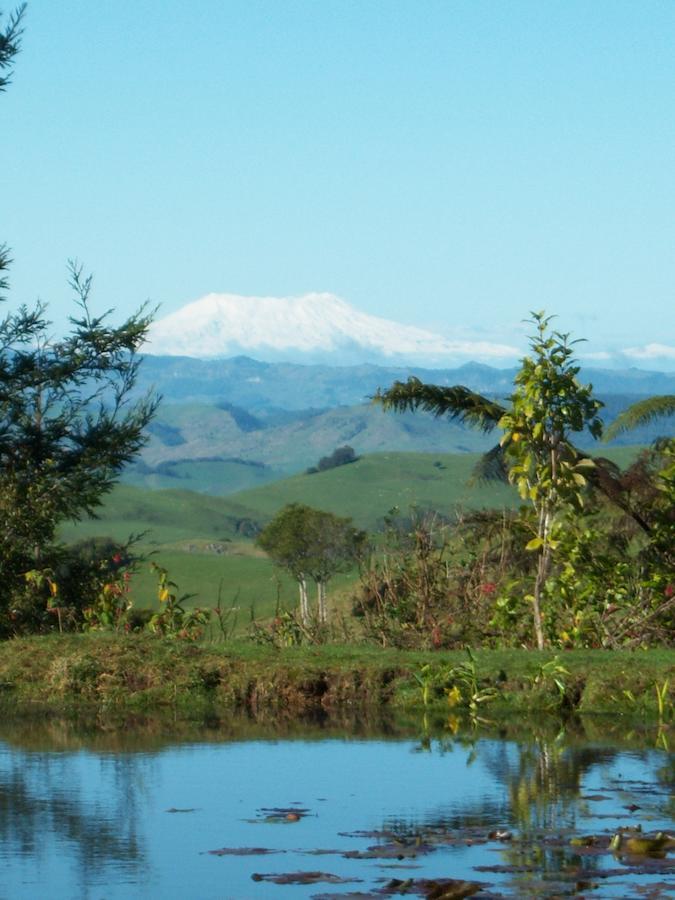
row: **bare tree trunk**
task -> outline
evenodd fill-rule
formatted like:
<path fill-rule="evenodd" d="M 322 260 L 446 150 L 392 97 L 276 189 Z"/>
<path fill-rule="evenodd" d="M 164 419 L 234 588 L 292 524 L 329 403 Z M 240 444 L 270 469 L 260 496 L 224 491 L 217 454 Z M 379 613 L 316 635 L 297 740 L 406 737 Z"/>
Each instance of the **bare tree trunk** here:
<path fill-rule="evenodd" d="M 308 625 L 310 620 L 309 611 L 309 605 L 308 601 L 306 580 L 304 576 L 298 579 L 300 602 L 300 614 L 302 625 Z"/>
<path fill-rule="evenodd" d="M 549 574 L 551 558 L 551 549 L 548 542 L 549 538 L 551 521 L 549 510 L 544 505 L 540 511 L 538 535 L 544 542 L 539 551 L 537 569 L 533 595 L 533 613 L 534 627 L 538 650 L 544 649 L 544 638 L 542 622 L 541 605 L 542 592 Z"/>
<path fill-rule="evenodd" d="M 544 546 L 539 554 L 538 563 L 533 596 L 533 614 L 535 634 L 537 643 L 537 648 L 540 650 L 544 649 L 545 644 L 543 631 L 541 611 L 541 595 L 543 587 L 547 579 L 550 565 L 550 547 Z"/>
<path fill-rule="evenodd" d="M 318 616 L 320 624 L 325 624 L 327 621 L 326 588 L 324 581 L 318 581 L 317 584 L 318 610 Z"/>

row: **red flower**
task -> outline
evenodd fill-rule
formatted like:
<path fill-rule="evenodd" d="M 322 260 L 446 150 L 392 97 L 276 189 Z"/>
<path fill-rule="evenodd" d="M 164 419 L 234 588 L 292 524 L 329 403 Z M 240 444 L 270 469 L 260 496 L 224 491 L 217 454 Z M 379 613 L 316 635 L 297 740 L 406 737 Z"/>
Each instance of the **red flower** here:
<path fill-rule="evenodd" d="M 480 588 L 481 592 L 487 595 L 493 594 L 497 589 L 497 584 L 493 582 L 487 582 L 482 584 L 481 584 Z"/>
<path fill-rule="evenodd" d="M 672 597 L 675 593 L 675 585 L 671 583 L 666 586 L 664 590 L 664 595 L 669 598 Z"/>

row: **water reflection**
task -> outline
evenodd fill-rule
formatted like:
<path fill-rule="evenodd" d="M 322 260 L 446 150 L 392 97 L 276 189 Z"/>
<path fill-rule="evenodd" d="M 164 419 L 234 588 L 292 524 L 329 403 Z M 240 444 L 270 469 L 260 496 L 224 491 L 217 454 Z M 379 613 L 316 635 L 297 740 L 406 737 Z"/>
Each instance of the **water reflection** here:
<path fill-rule="evenodd" d="M 101 757 L 55 753 L 18 753 L 2 748 L 0 755 L 0 838 L 3 858 L 10 860 L 0 878 L 0 884 L 13 888 L 7 896 L 31 896 L 33 887 L 62 878 L 65 866 L 72 872 L 71 896 L 86 896 L 88 883 L 103 880 L 110 867 L 132 879 L 137 878 L 148 863 L 143 838 L 142 811 L 147 763 L 142 757 Z"/>
<path fill-rule="evenodd" d="M 498 865 L 480 864 L 475 871 L 507 875 L 513 895 L 538 897 L 576 894 L 581 891 L 605 889 L 598 896 L 628 896 L 625 882 L 618 886 L 601 882 L 612 875 L 632 875 L 635 890 L 646 890 L 650 880 L 659 879 L 651 889 L 650 897 L 671 896 L 675 882 L 660 883 L 661 877 L 675 872 L 675 862 L 667 853 L 675 849 L 675 835 L 668 831 L 670 838 L 645 839 L 647 844 L 665 845 L 669 850 L 641 856 L 610 853 L 613 833 L 626 831 L 627 835 L 662 834 L 662 829 L 673 829 L 675 804 L 675 761 L 638 745 L 634 733 L 623 734 L 633 743 L 630 754 L 620 747 L 592 741 L 561 728 L 557 735 L 540 731 L 535 724 L 529 739 L 517 742 L 481 740 L 476 732 L 436 741 L 436 751 L 446 753 L 459 743 L 466 751 L 467 766 L 480 762 L 503 789 L 500 800 L 458 807 L 449 816 L 440 808 L 430 810 L 419 820 L 385 819 L 384 830 L 405 841 L 438 842 L 451 835 L 462 835 L 472 844 L 486 841 L 485 823 L 500 822 L 504 826 L 486 834 L 502 843 Z M 433 753 L 434 742 L 425 731 L 417 749 Z M 643 733 L 643 741 L 660 748 L 661 727 L 655 737 Z"/>
<path fill-rule="evenodd" d="M 421 740 L 412 736 L 417 723 L 382 722 L 286 722 L 275 735 L 271 724 L 248 719 L 192 723 L 145 720 L 117 729 L 88 721 L 5 719 L 0 726 L 0 896 L 69 898 L 196 897 L 205 898 L 340 897 L 355 891 L 373 898 L 395 878 L 412 879 L 407 895 L 428 896 L 431 882 L 447 877 L 486 884 L 482 896 L 536 897 L 579 896 L 592 885 L 594 897 L 623 897 L 648 887 L 657 898 L 675 889 L 672 852 L 637 860 L 611 855 L 609 840 L 618 827 L 642 825 L 646 833 L 673 828 L 675 764 L 665 752 L 653 749 L 653 735 L 622 732 L 614 739 L 592 722 L 535 722 L 475 729 L 458 724 L 437 729 L 427 723 Z M 318 870 L 340 881 L 294 883 L 293 889 L 277 887 L 273 877 Z M 276 851 L 272 854 L 239 855 L 242 848 Z M 293 808 L 308 810 L 307 815 L 293 815 Z"/>

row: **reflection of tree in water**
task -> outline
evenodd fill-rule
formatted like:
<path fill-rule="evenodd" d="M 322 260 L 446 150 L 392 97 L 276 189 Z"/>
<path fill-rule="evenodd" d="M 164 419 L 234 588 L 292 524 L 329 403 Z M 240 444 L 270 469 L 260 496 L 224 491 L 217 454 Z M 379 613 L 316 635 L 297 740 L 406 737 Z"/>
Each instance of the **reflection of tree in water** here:
<path fill-rule="evenodd" d="M 477 732 L 474 736 L 460 735 L 456 738 L 422 742 L 417 749 L 445 753 L 462 749 L 466 752 L 467 767 L 478 760 L 491 777 L 492 782 L 504 786 L 503 798 L 485 797 L 479 811 L 475 806 L 465 807 L 453 798 L 451 818 L 433 812 L 429 814 L 434 821 L 444 820 L 474 825 L 480 822 L 518 827 L 521 832 L 567 828 L 574 827 L 583 777 L 591 768 L 611 763 L 619 750 L 585 744 L 574 746 L 565 744 L 565 734 L 562 730 L 557 736 L 533 734 L 529 741 L 479 739 Z"/>
<path fill-rule="evenodd" d="M 668 794 L 668 798 L 664 812 L 669 817 L 675 821 L 675 756 L 671 755 L 664 757 L 664 764 L 658 768 L 656 774 L 659 781 L 666 789 Z"/>
<path fill-rule="evenodd" d="M 42 863 L 56 849 L 77 861 L 80 881 L 85 885 L 99 880 L 108 867 L 136 872 L 147 869 L 147 861 L 142 839 L 139 834 L 140 805 L 144 799 L 146 771 L 151 762 L 149 757 L 141 755 L 80 756 L 68 754 L 13 754 L 0 756 L 0 837 L 6 857 L 19 857 L 35 865 Z"/>
<path fill-rule="evenodd" d="M 531 742 L 518 744 L 515 762 L 502 754 L 498 756 L 490 753 L 490 747 L 482 757 L 484 763 L 497 782 L 503 784 L 508 791 L 511 823 L 523 833 L 575 828 L 583 779 L 591 768 L 611 763 L 617 755 L 617 750 L 595 746 L 565 746 L 562 733 L 554 740 L 535 736 Z"/>
<path fill-rule="evenodd" d="M 578 820 L 588 804 L 582 797 L 585 776 L 591 769 L 606 766 L 616 760 L 619 750 L 590 744 L 570 745 L 565 743 L 565 735 L 563 731 L 556 737 L 533 734 L 530 741 L 448 739 L 417 748 L 440 752 L 465 751 L 469 766 L 478 760 L 491 778 L 492 785 L 478 801 L 463 801 L 461 793 L 444 806 L 431 810 L 419 819 L 388 817 L 384 823 L 385 830 L 410 838 L 416 836 L 433 844 L 438 842 L 438 833 L 445 830 L 469 841 L 485 839 L 497 828 L 513 829 L 513 840 L 501 843 L 502 864 L 511 869 L 513 885 L 519 896 L 542 896 L 542 882 L 553 891 L 556 880 L 564 875 L 565 879 L 579 874 L 591 878 L 607 861 L 601 856 L 583 856 L 568 842 L 571 836 L 578 834 Z M 495 790 L 494 785 L 502 787 L 503 791 Z"/>
<path fill-rule="evenodd" d="M 616 750 L 594 746 L 565 746 L 562 731 L 557 738 L 534 737 L 531 742 L 518 744 L 515 761 L 488 753 L 484 763 L 495 779 L 505 787 L 508 796 L 511 826 L 517 828 L 517 840 L 504 845 L 502 853 L 505 864 L 513 866 L 518 892 L 523 895 L 540 896 L 543 882 L 549 884 L 562 874 L 573 877 L 579 876 L 590 877 L 603 866 L 602 857 L 582 857 L 569 843 L 569 837 L 577 833 L 579 813 L 584 809 L 585 802 L 582 798 L 582 782 L 591 768 L 611 763 L 617 755 Z M 558 845 L 546 841 L 557 836 L 565 836 Z"/>

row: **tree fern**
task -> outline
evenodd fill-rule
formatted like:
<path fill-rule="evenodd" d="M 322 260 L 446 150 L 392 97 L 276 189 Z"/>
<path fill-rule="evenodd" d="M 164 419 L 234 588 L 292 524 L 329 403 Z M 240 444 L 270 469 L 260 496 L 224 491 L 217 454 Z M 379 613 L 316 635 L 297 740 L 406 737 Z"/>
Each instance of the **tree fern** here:
<path fill-rule="evenodd" d="M 647 398 L 635 403 L 621 413 L 607 429 L 605 433 L 605 441 L 611 440 L 621 434 L 635 429 L 641 426 L 646 425 L 657 419 L 675 414 L 675 395 L 663 395 Z"/>
<path fill-rule="evenodd" d="M 438 417 L 446 415 L 451 419 L 466 423 L 487 433 L 494 429 L 506 411 L 500 404 L 472 391 L 461 385 L 449 387 L 425 384 L 415 377 L 410 377 L 406 383 L 398 381 L 385 391 L 378 391 L 372 400 L 382 405 L 384 409 L 400 412 L 419 409 L 432 413 Z"/>

